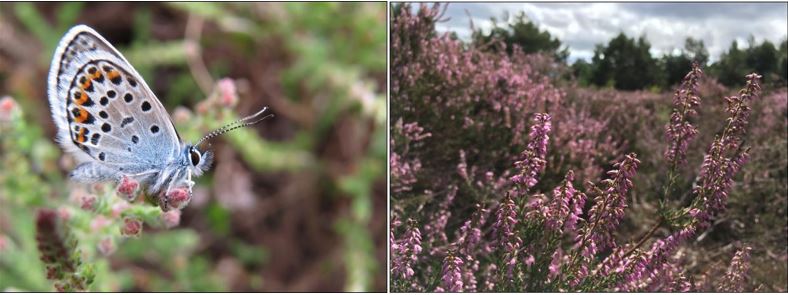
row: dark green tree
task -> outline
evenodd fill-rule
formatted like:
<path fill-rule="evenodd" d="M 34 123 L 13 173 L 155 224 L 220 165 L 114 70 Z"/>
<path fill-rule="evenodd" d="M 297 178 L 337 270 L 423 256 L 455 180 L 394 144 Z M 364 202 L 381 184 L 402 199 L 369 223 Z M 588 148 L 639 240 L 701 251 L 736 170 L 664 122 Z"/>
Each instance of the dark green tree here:
<path fill-rule="evenodd" d="M 601 86 L 612 86 L 617 89 L 626 90 L 634 90 L 643 89 L 656 83 L 658 75 L 658 66 L 656 61 L 649 52 L 650 45 L 645 37 L 641 37 L 636 40 L 621 33 L 609 42 L 607 46 L 599 45 L 596 47 L 594 56 L 592 60 L 593 65 L 592 83 Z"/>
<path fill-rule="evenodd" d="M 560 40 L 551 36 L 549 32 L 540 30 L 538 26 L 527 18 L 524 12 L 520 12 L 514 18 L 506 27 L 500 26 L 495 18 L 492 18 L 493 27 L 489 33 L 485 34 L 479 29 L 475 29 L 473 35 L 473 39 L 476 44 L 487 44 L 494 40 L 502 40 L 506 45 L 506 50 L 510 55 L 515 44 L 527 53 L 534 53 L 541 52 L 551 54 L 559 61 L 565 62 L 569 54 L 567 46 L 562 48 L 562 44 Z M 492 45 L 489 49 L 496 50 L 501 49 Z"/>

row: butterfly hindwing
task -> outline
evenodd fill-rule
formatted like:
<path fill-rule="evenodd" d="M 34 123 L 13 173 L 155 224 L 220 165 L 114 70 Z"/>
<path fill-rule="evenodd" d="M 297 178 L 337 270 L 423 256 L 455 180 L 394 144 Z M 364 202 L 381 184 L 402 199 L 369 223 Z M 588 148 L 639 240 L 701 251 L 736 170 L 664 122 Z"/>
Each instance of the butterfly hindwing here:
<path fill-rule="evenodd" d="M 85 26 L 76 26 L 65 35 L 55 53 L 49 79 L 49 97 L 54 120 L 58 128 L 58 140 L 63 147 L 83 162 L 88 161 L 117 170 L 140 171 L 172 160 L 179 151 L 180 142 L 165 109 L 139 75 L 120 53 L 93 30 Z"/>

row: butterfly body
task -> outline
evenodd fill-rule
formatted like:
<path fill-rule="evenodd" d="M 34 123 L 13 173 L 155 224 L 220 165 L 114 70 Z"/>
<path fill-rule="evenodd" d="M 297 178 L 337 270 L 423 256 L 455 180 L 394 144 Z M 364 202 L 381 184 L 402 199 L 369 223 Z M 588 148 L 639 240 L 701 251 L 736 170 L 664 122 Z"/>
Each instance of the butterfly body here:
<path fill-rule="evenodd" d="M 174 187 L 187 187 L 191 192 L 192 176 L 198 176 L 208 169 L 212 158 L 210 152 L 201 152 L 194 146 L 183 142 L 174 127 L 166 110 L 137 72 L 119 52 L 94 30 L 84 25 L 78 25 L 65 34 L 55 52 L 50 70 L 48 84 L 48 95 L 53 118 L 57 128 L 57 141 L 65 151 L 75 156 L 79 164 L 69 175 L 77 182 L 90 183 L 113 180 L 118 182 L 126 176 L 135 180 L 150 194 L 155 195 L 165 193 Z"/>

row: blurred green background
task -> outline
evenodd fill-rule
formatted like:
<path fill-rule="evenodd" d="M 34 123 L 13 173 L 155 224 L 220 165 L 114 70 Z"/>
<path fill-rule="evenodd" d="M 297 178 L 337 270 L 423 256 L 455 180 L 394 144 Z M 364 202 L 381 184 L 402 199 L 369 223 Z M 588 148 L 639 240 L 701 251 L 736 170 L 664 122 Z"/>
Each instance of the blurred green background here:
<path fill-rule="evenodd" d="M 0 113 L 0 290 L 53 291 L 34 239 L 36 210 L 50 208 L 72 216 L 70 222 L 82 262 L 96 274 L 89 291 L 386 291 L 386 123 L 385 112 L 386 62 L 386 3 L 64 3 L 0 3 L 0 96 L 10 97 Z M 193 198 L 180 217 L 180 225 L 167 229 L 149 221 L 161 217 L 157 207 L 149 206 L 137 210 L 147 223 L 138 238 L 119 238 L 116 232 L 121 221 L 111 213 L 118 201 L 111 187 L 87 189 L 99 197 L 99 210 L 80 210 L 79 199 L 86 191 L 65 178 L 75 163 L 52 141 L 55 133 L 46 95 L 47 70 L 56 44 L 65 32 L 75 24 L 88 24 L 110 41 L 129 60 L 167 108 L 184 140 L 194 141 L 209 130 L 268 105 L 276 116 L 255 126 L 225 135 L 211 144 L 217 160 L 208 174 L 198 178 Z M 229 78 L 237 91 L 237 105 L 222 104 L 214 86 L 222 78 Z M 112 241 L 116 250 L 101 256 L 100 241 Z M 95 225 L 105 219 L 116 229 L 97 231 Z"/>

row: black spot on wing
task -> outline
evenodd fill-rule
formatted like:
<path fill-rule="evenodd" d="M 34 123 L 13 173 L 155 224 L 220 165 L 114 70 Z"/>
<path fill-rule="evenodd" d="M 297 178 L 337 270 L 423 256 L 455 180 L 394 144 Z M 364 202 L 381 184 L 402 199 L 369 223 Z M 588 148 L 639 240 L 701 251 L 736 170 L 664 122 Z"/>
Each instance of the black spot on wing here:
<path fill-rule="evenodd" d="M 134 121 L 134 118 L 132 117 L 127 117 L 123 119 L 121 123 L 121 128 L 122 128 L 130 124 Z"/>

